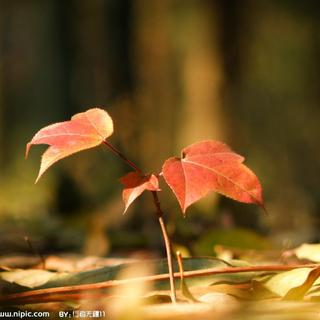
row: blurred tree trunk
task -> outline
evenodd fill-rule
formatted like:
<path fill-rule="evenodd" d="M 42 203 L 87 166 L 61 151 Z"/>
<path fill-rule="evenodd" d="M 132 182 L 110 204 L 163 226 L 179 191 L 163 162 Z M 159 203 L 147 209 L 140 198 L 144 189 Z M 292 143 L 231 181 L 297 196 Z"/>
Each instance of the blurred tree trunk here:
<path fill-rule="evenodd" d="M 223 73 L 219 47 L 219 17 L 215 5 L 208 1 L 165 1 L 136 1 L 134 9 L 135 24 L 134 45 L 136 66 L 135 70 L 138 94 L 143 97 L 137 101 L 141 109 L 139 125 L 142 131 L 139 141 L 143 165 L 148 168 L 159 168 L 163 160 L 186 145 L 201 139 L 223 139 L 224 123 L 221 107 L 221 92 L 223 81 Z"/>
<path fill-rule="evenodd" d="M 177 89 L 172 85 L 175 81 L 171 80 L 176 76 L 174 68 L 174 58 L 171 35 L 170 16 L 170 5 L 171 1 L 166 0 L 160 1 L 149 1 L 139 0 L 134 2 L 134 19 L 135 23 L 133 36 L 134 64 L 134 72 L 136 79 L 136 92 L 137 98 L 136 102 L 139 114 L 136 125 L 139 126 L 138 149 L 140 155 L 142 166 L 145 170 L 159 170 L 163 160 L 171 153 L 175 142 L 173 132 L 176 116 L 179 111 L 179 103 L 177 103 Z"/>
<path fill-rule="evenodd" d="M 179 148 L 199 140 L 210 139 L 224 140 L 225 122 L 222 107 L 222 101 L 221 97 L 224 80 L 224 73 L 219 44 L 220 36 L 220 18 L 217 3 L 210 1 L 186 1 L 184 2 L 177 2 L 177 6 L 175 10 L 179 10 L 180 19 L 176 19 L 176 23 L 174 33 L 176 52 L 178 56 L 178 63 L 180 74 L 181 90 L 183 99 L 179 102 L 182 106 L 179 116 L 179 121 L 178 140 Z"/>
<path fill-rule="evenodd" d="M 183 99 L 180 102 L 182 106 L 179 116 L 179 126 L 177 126 L 177 132 L 178 150 L 188 145 L 197 141 L 209 139 L 220 140 L 225 141 L 225 126 L 224 111 L 222 108 L 222 90 L 224 83 L 224 72 L 219 43 L 220 39 L 220 17 L 217 2 L 209 1 L 186 1 L 185 3 L 177 2 L 179 11 L 180 18 L 177 22 L 175 28 L 176 51 L 179 56 L 179 62 L 181 89 Z M 195 205 L 201 210 L 212 215 L 214 211 L 217 198 L 217 194 L 211 193 L 211 196 L 204 199 Z"/>
<path fill-rule="evenodd" d="M 179 156 L 182 148 L 201 139 L 224 139 L 224 121 L 222 110 L 221 91 L 224 79 L 219 44 L 219 15 L 216 4 L 209 1 L 196 1 L 192 0 L 182 1 L 161 0 L 151 1 L 138 0 L 134 2 L 134 28 L 133 38 L 135 87 L 137 111 L 136 125 L 140 128 L 137 142 L 133 147 L 139 150 L 142 168 L 147 171 L 161 170 L 161 166 L 164 160 L 174 155 Z M 165 211 L 177 210 L 168 215 L 170 232 L 174 232 L 176 216 L 180 214 L 178 207 L 171 192 L 165 187 L 161 195 Z M 151 219 L 145 219 L 145 232 L 149 238 L 148 242 L 159 246 L 159 237 L 155 238 L 156 222 Z M 200 203 L 202 211 L 213 212 L 215 197 L 210 197 Z M 154 210 L 147 201 L 142 203 L 140 209 L 147 215 Z"/>
<path fill-rule="evenodd" d="M 209 1 L 165 1 L 136 1 L 134 9 L 135 27 L 134 40 L 136 87 L 137 93 L 142 97 L 136 101 L 139 108 L 139 118 L 137 124 L 140 128 L 139 145 L 142 166 L 148 170 L 159 170 L 164 160 L 174 154 L 178 156 L 181 149 L 187 145 L 202 139 L 224 139 L 224 120 L 222 112 L 221 95 L 223 80 L 223 73 L 219 47 L 219 15 L 216 5 Z"/>
<path fill-rule="evenodd" d="M 150 1 L 139 0 L 134 1 L 133 12 L 134 21 L 132 38 L 134 86 L 136 111 L 135 124 L 137 128 L 136 143 L 132 145 L 139 157 L 139 163 L 145 172 L 155 172 L 160 171 L 163 160 L 171 154 L 175 143 L 173 132 L 175 118 L 180 106 L 176 103 L 177 95 L 176 89 L 172 84 L 172 79 L 176 76 L 174 71 L 174 57 L 170 33 L 170 1 L 166 0 L 160 1 Z M 155 211 L 150 197 L 150 201 L 138 202 L 139 209 L 137 211 L 143 221 L 143 232 L 146 236 L 151 247 L 159 247 L 162 242 L 161 237 L 157 235 L 158 228 L 156 219 L 144 219 Z"/>

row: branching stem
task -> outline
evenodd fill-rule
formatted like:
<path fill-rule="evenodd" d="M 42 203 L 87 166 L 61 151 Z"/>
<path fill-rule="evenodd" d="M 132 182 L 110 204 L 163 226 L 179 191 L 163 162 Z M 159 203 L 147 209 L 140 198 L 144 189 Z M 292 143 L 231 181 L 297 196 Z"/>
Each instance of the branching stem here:
<path fill-rule="evenodd" d="M 131 161 L 126 157 L 118 150 L 106 140 L 104 140 L 103 143 L 115 154 L 119 157 L 128 165 L 136 171 L 140 173 L 143 173 L 141 169 L 138 167 Z"/>
<path fill-rule="evenodd" d="M 163 237 L 165 244 L 167 258 L 170 283 L 171 299 L 173 303 L 176 303 L 176 293 L 174 276 L 173 265 L 172 253 L 171 246 L 171 242 L 167 232 L 166 226 L 163 219 L 163 213 L 161 208 L 159 199 L 156 191 L 151 191 L 153 198 L 153 202 L 156 209 L 156 212 L 161 229 Z M 128 165 L 132 168 L 139 173 L 143 174 L 143 171 L 135 164 L 125 156 L 118 150 L 106 140 L 102 142 L 115 154 L 120 158 Z"/>

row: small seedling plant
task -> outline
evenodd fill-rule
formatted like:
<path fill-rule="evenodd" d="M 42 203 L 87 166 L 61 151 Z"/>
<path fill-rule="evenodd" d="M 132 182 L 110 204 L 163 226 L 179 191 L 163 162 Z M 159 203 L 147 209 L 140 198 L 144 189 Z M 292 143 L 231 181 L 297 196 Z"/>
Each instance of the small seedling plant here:
<path fill-rule="evenodd" d="M 145 190 L 152 193 L 155 210 L 161 228 L 166 250 L 170 280 L 170 289 L 172 302 L 176 302 L 176 297 L 171 244 L 163 218 L 163 214 L 158 195 L 159 189 L 159 179 L 163 178 L 174 194 L 178 201 L 184 216 L 188 207 L 205 196 L 212 190 L 240 202 L 257 204 L 264 209 L 261 184 L 255 174 L 243 164 L 244 158 L 231 150 L 227 145 L 219 141 L 209 140 L 197 142 L 183 149 L 180 157 L 171 157 L 165 161 L 159 174 L 146 174 L 135 164 L 126 157 L 107 140 L 113 133 L 113 121 L 109 114 L 101 108 L 92 108 L 84 112 L 74 115 L 70 121 L 59 122 L 45 127 L 38 131 L 26 147 L 26 158 L 32 145 L 41 144 L 49 145 L 48 149 L 43 153 L 39 172 L 36 183 L 47 169 L 58 161 L 77 152 L 103 144 L 120 159 L 121 159 L 134 170 L 119 179 L 124 187 L 122 195 L 125 207 L 124 213 L 128 208 Z"/>

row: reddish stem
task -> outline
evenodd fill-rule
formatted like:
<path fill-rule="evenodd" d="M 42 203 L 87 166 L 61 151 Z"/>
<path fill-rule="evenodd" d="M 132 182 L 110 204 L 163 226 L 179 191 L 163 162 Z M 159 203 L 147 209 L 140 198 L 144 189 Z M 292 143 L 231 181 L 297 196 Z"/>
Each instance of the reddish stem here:
<path fill-rule="evenodd" d="M 136 171 L 140 173 L 142 173 L 142 170 L 138 167 L 131 161 L 126 157 L 118 150 L 106 140 L 103 141 L 103 142 L 111 151 L 122 159 L 122 160 Z"/>
<path fill-rule="evenodd" d="M 153 202 L 155 206 L 158 219 L 161 229 L 163 237 L 165 244 L 167 258 L 168 264 L 168 268 L 170 280 L 171 299 L 173 303 L 176 303 L 176 293 L 174 277 L 173 264 L 171 246 L 171 242 L 167 232 L 165 224 L 163 218 L 163 213 L 161 208 L 159 199 L 156 191 L 151 191 L 153 198 Z M 102 141 L 110 150 L 124 161 L 128 165 L 132 168 L 139 173 L 143 174 L 142 170 L 106 140 Z"/>

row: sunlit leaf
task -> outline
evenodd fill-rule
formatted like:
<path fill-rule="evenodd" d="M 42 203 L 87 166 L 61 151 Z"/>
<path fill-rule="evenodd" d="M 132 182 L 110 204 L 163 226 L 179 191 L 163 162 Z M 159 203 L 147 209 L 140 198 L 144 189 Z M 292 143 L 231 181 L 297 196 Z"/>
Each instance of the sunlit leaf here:
<path fill-rule="evenodd" d="M 319 277 L 320 275 L 320 267 L 314 269 L 309 273 L 307 278 L 303 284 L 297 287 L 290 289 L 287 293 L 284 298 L 286 300 L 301 300 L 310 289 Z"/>
<path fill-rule="evenodd" d="M 182 150 L 182 158 L 172 157 L 165 161 L 162 170 L 164 178 L 176 196 L 183 212 L 192 204 L 207 195 L 210 191 L 214 191 L 241 202 L 258 204 L 259 206 L 263 207 L 262 189 L 258 179 L 252 171 L 243 164 L 244 158 L 232 151 L 226 144 L 216 141 L 207 140 L 195 143 Z"/>
<path fill-rule="evenodd" d="M 20 286 L 25 287 L 32 288 L 40 286 L 57 277 L 57 275 L 62 275 L 65 273 L 57 273 L 45 270 L 35 269 L 30 269 L 26 270 L 20 269 L 14 269 L 16 270 L 8 271 L 0 273 L 0 279 L 1 279 L 9 283 L 17 284 Z"/>
<path fill-rule="evenodd" d="M 297 268 L 292 270 L 280 273 L 272 277 L 263 284 L 263 286 L 272 292 L 279 296 L 284 297 L 291 289 L 299 287 L 303 285 L 308 278 L 309 274 L 312 270 L 311 268 Z M 318 280 L 316 279 L 315 280 L 317 284 Z"/>
<path fill-rule="evenodd" d="M 147 175 L 142 175 L 137 172 L 131 172 L 119 179 L 124 186 L 124 189 L 122 194 L 123 200 L 125 204 L 125 208 L 124 212 L 126 212 L 128 208 L 135 200 L 138 197 L 146 190 L 153 191 L 160 191 L 159 186 L 158 178 L 153 174 Z"/>
<path fill-rule="evenodd" d="M 36 182 L 37 182 L 45 171 L 52 165 L 59 160 L 77 152 L 94 147 L 100 144 L 113 133 L 113 121 L 107 112 L 98 108 L 94 108 L 73 116 L 70 121 L 61 122 L 50 125 L 39 130 L 27 145 L 26 150 L 26 156 L 27 158 L 31 146 L 37 144 L 46 144 L 50 145 L 49 147 L 42 156 L 40 170 Z"/>

